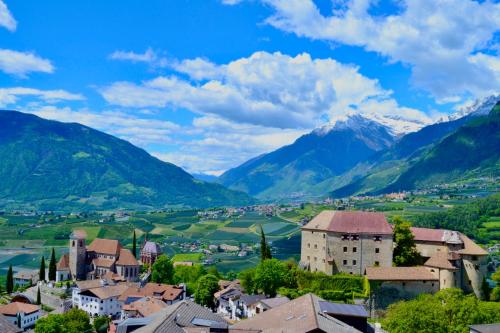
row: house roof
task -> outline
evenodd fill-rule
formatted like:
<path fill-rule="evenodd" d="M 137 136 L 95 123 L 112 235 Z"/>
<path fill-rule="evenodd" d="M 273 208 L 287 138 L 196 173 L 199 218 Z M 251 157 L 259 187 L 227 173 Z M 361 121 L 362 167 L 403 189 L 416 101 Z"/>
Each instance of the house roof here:
<path fill-rule="evenodd" d="M 239 299 L 247 305 L 251 305 L 256 303 L 266 298 L 266 296 L 264 295 L 254 295 L 242 294 Z"/>
<path fill-rule="evenodd" d="M 450 256 L 448 253 L 442 252 L 437 252 L 429 258 L 425 263 L 424 266 L 433 267 L 443 269 L 454 270 L 458 269 L 458 268 L 452 265 L 450 261 Z"/>
<path fill-rule="evenodd" d="M 146 317 L 158 312 L 168 306 L 162 301 L 158 299 L 149 297 L 145 297 L 133 302 L 129 304 L 124 304 L 122 308 L 125 311 L 134 311 L 138 313 L 141 317 Z"/>
<path fill-rule="evenodd" d="M 92 251 L 98 253 L 109 255 L 117 256 L 121 247 L 121 246 L 117 240 L 106 239 L 96 238 L 87 248 L 88 251 Z"/>
<path fill-rule="evenodd" d="M 87 235 L 85 230 L 73 230 L 73 231 L 70 236 L 70 239 L 84 239 L 88 236 Z"/>
<path fill-rule="evenodd" d="M 39 273 L 36 271 L 18 271 L 14 276 L 15 279 L 19 279 L 28 280 L 35 278 L 37 278 Z"/>
<path fill-rule="evenodd" d="M 16 326 L 11 323 L 4 315 L 0 314 L 0 332 L 5 333 L 17 333 L 22 332 L 22 330 Z"/>
<path fill-rule="evenodd" d="M 284 296 L 279 296 L 281 297 L 269 298 L 261 300 L 260 301 L 262 304 L 269 308 L 273 308 L 278 306 L 289 302 L 290 300 L 289 298 Z"/>
<path fill-rule="evenodd" d="M 62 255 L 56 266 L 56 270 L 58 271 L 69 270 L 69 254 L 65 254 L 63 255 Z"/>
<path fill-rule="evenodd" d="M 464 245 L 464 248 L 456 252 L 460 253 L 458 254 L 473 255 L 488 255 L 488 252 L 478 245 L 468 237 L 465 235 L 460 233 L 460 236 L 463 241 Z"/>
<path fill-rule="evenodd" d="M 219 281 L 219 285 L 221 288 L 221 290 L 215 293 L 214 292 L 214 297 L 217 298 L 219 298 L 225 294 L 233 290 L 237 290 L 242 291 L 242 288 L 240 284 L 240 280 L 236 280 L 229 282 L 229 284 L 225 283 L 221 283 L 221 281 Z M 229 281 L 225 281 L 223 282 L 227 282 Z"/>
<path fill-rule="evenodd" d="M 13 302 L 5 305 L 0 305 L 0 314 L 2 314 L 8 316 L 16 316 L 19 312 L 26 313 L 32 313 L 37 311 L 41 308 L 37 305 L 19 302 Z"/>
<path fill-rule="evenodd" d="M 151 241 L 147 241 L 144 245 L 142 249 L 142 251 L 148 253 L 159 254 L 162 252 L 160 246 L 155 242 Z"/>
<path fill-rule="evenodd" d="M 433 275 L 428 268 L 421 266 L 416 267 L 366 267 L 366 275 L 368 280 L 377 281 L 429 281 L 438 280 L 438 278 Z"/>
<path fill-rule="evenodd" d="M 139 264 L 138 262 L 130 250 L 121 248 L 119 253 L 119 257 L 117 261 L 116 260 L 116 265 L 125 266 L 138 266 Z"/>
<path fill-rule="evenodd" d="M 79 291 L 84 291 L 90 289 L 96 288 L 102 286 L 104 282 L 103 279 L 97 279 L 93 280 L 88 280 L 76 281 L 77 288 L 81 290 Z"/>
<path fill-rule="evenodd" d="M 383 234 L 392 235 L 393 231 L 391 226 L 387 221 L 383 213 L 358 211 L 357 211 L 324 211 L 320 213 L 301 229 L 310 230 L 316 230 L 346 233 Z"/>
<path fill-rule="evenodd" d="M 117 297 L 123 294 L 129 287 L 128 285 L 124 284 L 116 284 L 118 285 L 113 285 L 103 286 L 96 288 L 89 289 L 81 293 L 84 294 L 88 294 L 90 293 L 96 296 L 97 298 L 102 299 L 107 299 L 113 297 Z"/>
<path fill-rule="evenodd" d="M 181 296 L 184 291 L 182 287 L 172 285 L 153 283 L 148 283 L 143 287 L 130 287 L 120 296 L 119 300 L 124 301 L 131 297 L 156 297 L 160 298 L 165 302 L 169 301 L 173 301 L 177 299 Z"/>
<path fill-rule="evenodd" d="M 227 328 L 228 324 L 222 317 L 214 313 L 209 309 L 190 301 L 185 300 L 169 306 L 154 315 L 157 317 L 149 324 L 133 332 L 138 333 L 185 333 L 187 328 L 203 328 L 206 332 L 208 327 L 217 328 Z"/>
<path fill-rule="evenodd" d="M 410 227 L 416 241 L 441 242 L 452 244 L 462 244 L 463 242 L 460 236 L 460 232 L 443 229 L 434 229 L 428 228 Z"/>
<path fill-rule="evenodd" d="M 103 267 L 108 268 L 112 267 L 115 262 L 115 260 L 106 258 L 96 258 L 92 260 L 92 264 L 97 267 Z"/>
<path fill-rule="evenodd" d="M 336 303 L 321 301 L 319 303 L 321 311 L 330 315 L 336 315 L 349 316 L 366 318 L 370 317 L 364 306 L 355 304 L 350 304 Z"/>
<path fill-rule="evenodd" d="M 469 326 L 471 330 L 471 332 L 478 333 L 496 333 L 500 332 L 500 323 L 495 323 L 491 324 L 483 324 L 473 325 Z"/>
<path fill-rule="evenodd" d="M 321 310 L 319 302 L 324 301 L 320 298 L 312 294 L 307 294 L 282 305 L 271 309 L 253 317 L 234 324 L 231 328 L 235 330 L 259 331 L 263 333 L 276 333 L 280 332 L 295 333 L 300 333 L 318 330 L 325 332 L 336 332 L 340 333 L 349 332 L 359 332 L 358 330 L 325 313 Z"/>

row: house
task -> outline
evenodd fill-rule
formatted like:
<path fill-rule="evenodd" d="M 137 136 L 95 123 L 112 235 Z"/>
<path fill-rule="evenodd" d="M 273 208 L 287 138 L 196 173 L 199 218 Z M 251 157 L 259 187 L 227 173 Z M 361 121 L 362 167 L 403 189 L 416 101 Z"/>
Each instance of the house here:
<path fill-rule="evenodd" d="M 83 310 L 92 317 L 105 316 L 117 317 L 121 315 L 122 303 L 117 299 L 130 287 L 125 283 L 113 284 L 106 280 L 90 280 L 86 281 L 78 281 L 72 292 L 72 301 L 73 307 Z"/>
<path fill-rule="evenodd" d="M 71 279 L 71 276 L 69 262 L 69 254 L 65 254 L 63 255 L 62 255 L 56 266 L 56 282 L 66 281 Z"/>
<path fill-rule="evenodd" d="M 227 332 L 228 324 L 222 317 L 214 313 L 209 309 L 188 300 L 184 300 L 173 305 L 167 307 L 154 315 L 155 318 L 149 323 L 142 327 L 134 331 L 134 333 L 162 333 L 211 332 Z"/>
<path fill-rule="evenodd" d="M 264 295 L 248 295 L 243 292 L 241 286 L 238 284 L 232 284 L 221 291 L 214 294 L 218 304 L 217 313 L 231 320 L 238 320 L 252 316 L 252 308 L 261 300 L 267 297 Z"/>
<path fill-rule="evenodd" d="M 70 236 L 68 261 L 71 278 L 81 280 L 98 279 L 109 273 L 113 273 L 118 274 L 127 281 L 137 281 L 140 270 L 140 265 L 133 255 L 130 250 L 123 248 L 117 240 L 105 239 L 97 238 L 86 248 L 86 232 L 79 230 L 75 230 Z"/>
<path fill-rule="evenodd" d="M 15 325 L 8 319 L 4 315 L 0 314 L 0 332 L 5 333 L 19 333 L 23 331 L 19 328 L 19 327 Z"/>
<path fill-rule="evenodd" d="M 35 270 L 30 270 L 32 271 L 21 271 L 17 272 L 14 276 L 14 284 L 21 287 L 28 287 L 34 285 L 38 282 L 39 276 L 39 272 Z"/>
<path fill-rule="evenodd" d="M 323 211 L 314 218 L 302 228 L 301 253 L 301 266 L 310 271 L 319 271 L 327 274 L 346 273 L 362 275 L 367 267 L 375 266 L 386 267 L 392 267 L 393 243 L 393 230 L 382 213 L 357 211 Z"/>
<path fill-rule="evenodd" d="M 4 316 L 10 323 L 21 328 L 23 330 L 34 326 L 36 321 L 38 320 L 41 315 L 39 306 L 20 302 L 14 302 L 4 305 L 0 305 L 0 314 Z"/>
<path fill-rule="evenodd" d="M 281 305 L 289 302 L 291 300 L 287 297 L 281 296 L 277 296 L 279 297 L 261 299 L 250 307 L 248 311 L 248 317 L 252 317 L 258 314 L 266 311 Z"/>
<path fill-rule="evenodd" d="M 179 286 L 155 283 L 148 283 L 142 287 L 136 286 L 131 286 L 122 293 L 119 298 L 120 302 L 125 304 L 129 304 L 139 299 L 146 297 L 154 298 L 160 300 L 166 304 L 170 305 L 176 303 L 185 299 L 186 295 L 186 289 L 184 285 Z"/>
<path fill-rule="evenodd" d="M 230 327 L 230 332 L 253 332 L 266 333 L 279 332 L 296 333 L 313 332 L 318 333 L 322 332 L 343 333 L 352 333 L 361 331 L 335 318 L 324 311 L 324 306 L 321 302 L 330 303 L 312 294 L 307 294 L 298 298 L 259 314 L 251 318 L 240 321 Z"/>
<path fill-rule="evenodd" d="M 470 328 L 470 333 L 496 333 L 500 332 L 500 323 L 495 323 L 493 324 L 486 324 L 472 325 L 468 328 Z"/>
<path fill-rule="evenodd" d="M 329 315 L 353 327 L 362 332 L 369 332 L 368 319 L 369 315 L 364 306 L 357 304 L 351 304 L 335 303 L 323 301 L 319 301 L 320 310 L 324 313 Z"/>
<path fill-rule="evenodd" d="M 411 230 L 414 236 L 417 249 L 426 260 L 425 266 L 432 267 L 440 280 L 440 289 L 455 287 L 463 289 L 466 292 L 473 292 L 477 297 L 481 297 L 482 293 L 481 284 L 487 272 L 487 260 L 488 252 L 478 245 L 468 237 L 460 232 L 442 229 L 417 228 L 413 227 Z"/>

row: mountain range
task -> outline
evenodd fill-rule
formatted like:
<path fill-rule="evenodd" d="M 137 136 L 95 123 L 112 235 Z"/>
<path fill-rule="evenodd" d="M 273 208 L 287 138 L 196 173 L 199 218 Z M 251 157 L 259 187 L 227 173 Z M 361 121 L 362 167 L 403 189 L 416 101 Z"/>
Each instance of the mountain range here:
<path fill-rule="evenodd" d="M 174 164 L 163 162 L 128 142 L 76 123 L 64 123 L 43 119 L 34 115 L 13 111 L 0 111 L 0 207 L 27 208 L 46 210 L 71 210 L 128 208 L 135 209 L 166 207 L 201 207 L 250 204 L 255 201 L 244 193 L 227 189 L 223 186 L 198 180 Z"/>
<path fill-rule="evenodd" d="M 232 189 L 244 191 L 260 199 L 269 200 L 299 198 L 314 198 L 328 195 L 338 197 L 361 194 L 374 194 L 425 187 L 474 175 L 497 175 L 500 169 L 498 166 L 500 145 L 496 111 L 500 100 L 500 95 L 493 95 L 462 110 L 427 126 L 421 123 L 404 122 L 404 127 L 389 127 L 388 121 L 381 121 L 373 117 L 368 118 L 361 115 L 350 115 L 330 125 L 315 130 L 299 138 L 292 144 L 250 160 L 236 168 L 229 170 L 220 176 L 218 181 Z M 412 132 L 403 135 L 405 129 Z"/>

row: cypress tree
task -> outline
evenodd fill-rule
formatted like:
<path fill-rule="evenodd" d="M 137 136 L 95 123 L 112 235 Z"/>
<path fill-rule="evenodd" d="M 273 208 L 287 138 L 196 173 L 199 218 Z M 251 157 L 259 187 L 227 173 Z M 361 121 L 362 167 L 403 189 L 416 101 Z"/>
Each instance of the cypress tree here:
<path fill-rule="evenodd" d="M 267 244 L 265 236 L 262 225 L 261 226 L 261 261 L 263 261 L 267 259 L 272 259 L 271 250 L 268 244 Z"/>
<path fill-rule="evenodd" d="M 41 304 L 41 296 L 40 287 L 38 287 L 37 291 L 36 304 L 39 305 Z"/>
<path fill-rule="evenodd" d="M 137 258 L 136 247 L 136 233 L 134 228 L 133 237 L 133 245 L 132 252 L 135 258 Z"/>
<path fill-rule="evenodd" d="M 45 261 L 44 256 L 42 256 L 40 265 L 39 274 L 39 281 L 45 281 Z"/>
<path fill-rule="evenodd" d="M 16 317 L 17 324 L 18 328 L 21 328 L 21 316 L 19 312 Z"/>
<path fill-rule="evenodd" d="M 52 248 L 51 258 L 49 264 L 48 280 L 51 281 L 55 281 L 56 279 L 56 261 L 54 248 Z"/>
<path fill-rule="evenodd" d="M 12 265 L 9 265 L 9 267 L 6 280 L 6 290 L 8 294 L 10 294 L 12 293 L 14 289 L 14 285 L 13 274 Z"/>

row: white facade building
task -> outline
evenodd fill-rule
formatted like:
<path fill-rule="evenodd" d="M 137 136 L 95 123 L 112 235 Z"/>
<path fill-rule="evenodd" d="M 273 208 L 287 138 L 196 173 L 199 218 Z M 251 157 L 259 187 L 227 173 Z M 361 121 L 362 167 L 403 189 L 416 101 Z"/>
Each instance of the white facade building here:
<path fill-rule="evenodd" d="M 84 282 L 90 282 L 97 281 L 100 285 L 95 287 L 90 283 L 85 284 L 77 283 L 77 287 L 73 288 L 72 297 L 72 301 L 73 307 L 78 308 L 86 312 L 92 317 L 105 316 L 119 317 L 122 309 L 122 304 L 119 300 L 119 298 L 128 288 L 128 286 L 124 284 L 108 285 L 104 282 L 100 280 L 94 280 L 90 281 L 81 281 Z"/>
<path fill-rule="evenodd" d="M 0 306 L 0 314 L 4 315 L 4 317 L 14 325 L 19 327 L 23 330 L 34 326 L 36 322 L 40 316 L 40 308 L 36 305 L 18 302 L 15 302 Z M 18 324 L 18 320 L 20 320 L 20 324 Z"/>

